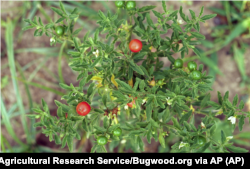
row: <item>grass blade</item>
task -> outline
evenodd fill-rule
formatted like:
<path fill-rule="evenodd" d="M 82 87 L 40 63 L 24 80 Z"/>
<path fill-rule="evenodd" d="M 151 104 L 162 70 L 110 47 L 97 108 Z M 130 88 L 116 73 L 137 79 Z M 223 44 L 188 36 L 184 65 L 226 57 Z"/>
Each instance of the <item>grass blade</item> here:
<path fill-rule="evenodd" d="M 32 107 L 33 109 L 33 103 L 29 88 L 27 84 L 23 84 L 25 85 L 25 89 L 28 97 L 29 103 L 29 107 L 30 113 L 33 113 Z M 34 143 L 35 139 L 35 133 L 36 135 L 35 131 L 36 131 L 34 127 L 33 126 L 34 122 L 35 124 L 35 119 L 30 119 L 31 122 L 30 127 L 31 134 L 31 138 Z M 20 65 L 17 61 L 16 63 L 17 67 L 19 72 L 20 72 L 21 76 L 24 80 L 26 80 L 24 74 Z"/>
<path fill-rule="evenodd" d="M 224 46 L 228 45 L 231 41 L 240 35 L 244 32 L 246 31 L 250 24 L 250 18 L 248 18 L 242 21 L 243 22 L 238 23 L 228 36 L 227 35 L 225 42 L 224 40 L 223 46 Z"/>
<path fill-rule="evenodd" d="M 215 80 L 216 75 L 216 71 L 210 68 L 209 69 L 209 73 L 207 74 L 213 76 L 213 79 L 211 79 L 211 86 L 212 86 Z M 212 63 L 213 61 L 214 65 L 218 65 L 218 57 L 216 53 L 211 54 L 211 58 L 210 56 Z"/>
<path fill-rule="evenodd" d="M 3 140 L 3 136 L 1 136 L 1 152 L 6 152 Z"/>
<path fill-rule="evenodd" d="M 245 70 L 245 66 L 244 55 L 240 49 L 239 50 L 236 43 L 234 43 L 233 48 L 234 54 L 234 58 L 236 62 L 238 68 L 243 79 L 243 81 L 246 81 L 247 79 L 246 71 Z"/>
<path fill-rule="evenodd" d="M 22 113 L 21 118 L 22 125 L 24 129 L 27 138 L 27 142 L 30 143 L 31 141 L 31 137 L 30 139 L 28 127 L 25 114 L 24 108 L 21 95 L 20 95 L 19 91 L 18 84 L 15 78 L 18 76 L 16 76 L 15 61 L 14 57 L 13 40 L 13 30 L 12 23 L 9 17 L 7 21 L 5 36 L 7 49 L 7 51 L 8 59 L 10 68 L 11 76 L 14 88 L 16 95 L 18 105 L 19 109 Z"/>
<path fill-rule="evenodd" d="M 10 122 L 10 120 L 7 113 L 5 106 L 3 102 L 2 95 L 1 97 L 1 109 L 2 119 L 4 122 L 6 128 L 8 132 L 11 136 L 15 142 L 22 146 L 26 146 L 16 135 L 14 131 Z"/>

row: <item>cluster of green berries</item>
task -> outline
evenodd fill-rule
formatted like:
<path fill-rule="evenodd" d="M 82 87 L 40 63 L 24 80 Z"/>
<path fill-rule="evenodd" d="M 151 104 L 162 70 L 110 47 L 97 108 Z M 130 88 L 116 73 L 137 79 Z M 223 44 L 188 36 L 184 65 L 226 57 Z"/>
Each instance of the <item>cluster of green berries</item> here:
<path fill-rule="evenodd" d="M 194 80 L 198 80 L 201 79 L 202 74 L 201 73 L 200 71 L 196 70 L 197 69 L 197 65 L 196 62 L 192 61 L 190 61 L 187 66 L 188 66 L 189 71 L 191 72 L 191 76 Z M 179 59 L 176 59 L 174 63 L 174 67 L 177 68 L 182 68 L 183 66 L 183 60 Z"/>
<path fill-rule="evenodd" d="M 103 136 L 99 136 L 97 139 L 97 143 L 100 145 L 103 145 L 107 144 L 108 140 L 107 137 Z M 112 134 L 115 136 L 119 137 L 122 133 L 122 129 L 118 127 L 117 129 L 116 127 L 115 131 L 114 129 Z"/>
<path fill-rule="evenodd" d="M 122 1 L 115 1 L 115 3 L 116 7 L 121 8 L 125 7 L 127 10 L 130 10 L 135 8 L 136 6 L 136 2 L 134 1 L 126 1 L 128 2 Z"/>

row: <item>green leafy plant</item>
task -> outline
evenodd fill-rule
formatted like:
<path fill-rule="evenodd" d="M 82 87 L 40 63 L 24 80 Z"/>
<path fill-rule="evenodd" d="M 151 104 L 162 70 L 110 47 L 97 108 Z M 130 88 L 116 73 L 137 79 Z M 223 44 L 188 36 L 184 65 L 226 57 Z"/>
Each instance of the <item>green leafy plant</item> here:
<path fill-rule="evenodd" d="M 208 149 L 217 152 L 246 152 L 247 150 L 232 145 L 229 138 L 221 129 L 221 137 L 220 141 L 212 139 L 216 130 L 217 113 L 223 114 L 236 126 L 235 120 L 239 119 L 239 130 L 242 130 L 245 118 L 250 117 L 250 113 L 242 111 L 244 104 L 242 100 L 238 106 L 239 98 L 235 96 L 232 103 L 228 100 L 229 92 L 225 93 L 224 97 L 218 92 L 218 103 L 211 101 L 209 91 L 212 90 L 209 83 L 212 76 L 207 76 L 203 69 L 203 65 L 199 65 L 198 69 L 191 72 L 187 67 L 183 67 L 182 60 L 190 47 L 200 57 L 200 53 L 194 45 L 201 39 L 205 39 L 204 35 L 200 34 L 200 23 L 217 16 L 215 14 L 203 15 L 203 6 L 198 16 L 190 9 L 191 19 L 182 12 L 182 8 L 170 13 L 163 0 L 162 5 L 164 12 L 160 13 L 154 10 L 155 6 L 145 6 L 141 8 L 136 7 L 136 3 L 130 2 L 124 2 L 130 17 L 129 22 L 118 19 L 118 14 L 111 15 L 109 10 L 106 15 L 101 11 L 97 12 L 100 19 L 96 22 L 100 25 L 95 32 L 94 37 L 89 37 L 88 33 L 82 38 L 76 37 L 81 29 L 74 30 L 74 26 L 78 18 L 80 12 L 75 8 L 72 12 L 68 13 L 60 1 L 60 8 L 52 8 L 61 18 L 54 22 L 43 24 L 40 19 L 24 19 L 30 24 L 22 29 L 36 28 L 34 36 L 46 35 L 52 38 L 51 45 L 68 42 L 75 48 L 67 52 L 71 55 L 69 66 L 75 71 L 79 72 L 77 79 L 79 86 L 68 85 L 60 82 L 61 87 L 69 92 L 61 98 L 67 102 L 67 105 L 55 100 L 55 104 L 58 106 L 57 117 L 50 115 L 49 107 L 42 98 L 42 105 L 43 109 L 33 108 L 34 113 L 27 116 L 31 118 L 40 119 L 33 127 L 42 127 L 42 132 L 51 140 L 63 147 L 67 144 L 70 151 L 74 149 L 73 143 L 74 137 L 80 141 L 81 137 L 77 130 L 79 127 L 85 130 L 89 139 L 92 135 L 96 140 L 90 152 L 107 152 L 105 145 L 109 142 L 111 144 L 124 139 L 134 152 L 144 151 L 143 136 L 150 144 L 152 138 L 160 142 L 162 148 L 166 147 L 166 139 L 170 133 L 178 136 L 182 139 L 174 144 L 170 152 L 203 152 Z M 137 36 L 142 46 L 131 52 L 130 44 L 132 35 Z M 201 125 L 195 126 L 195 113 L 203 114 Z M 171 64 L 170 68 L 164 68 L 160 57 L 167 57 Z M 95 107 L 91 105 L 94 96 L 98 96 L 99 105 Z M 81 114 L 77 108 L 80 103 L 84 103 L 83 109 L 87 107 Z M 150 17 L 150 11 L 159 19 L 154 23 Z M 63 27 L 64 35 L 55 31 L 59 25 Z M 170 38 L 163 35 L 171 29 L 173 33 Z M 180 58 L 175 59 L 171 56 L 175 53 L 180 53 Z M 87 93 L 83 93 L 83 87 L 88 83 Z M 99 34 L 106 34 L 105 39 L 99 38 Z M 112 42 L 108 44 L 106 39 L 112 38 Z M 142 60 L 142 65 L 136 64 Z M 183 21 L 179 20 L 178 13 Z M 176 65 L 176 60 L 181 63 Z"/>
<path fill-rule="evenodd" d="M 199 58 L 202 62 L 208 66 L 210 75 L 222 74 L 216 65 L 217 65 L 217 57 L 213 57 L 213 55 L 216 55 L 216 52 L 226 48 L 229 48 L 228 54 L 232 54 L 233 57 L 236 63 L 242 79 L 241 83 L 241 87 L 246 86 L 250 83 L 250 79 L 247 74 L 246 69 L 244 56 L 246 53 L 246 49 L 250 48 L 249 47 L 250 29 L 250 16 L 249 1 L 221 1 L 222 6 L 221 8 L 213 7 L 209 7 L 210 10 L 218 14 L 214 20 L 215 26 L 211 28 L 211 33 L 212 41 L 206 40 L 205 39 L 200 41 L 201 45 L 206 48 L 204 50 L 197 48 L 202 56 L 208 56 L 212 53 L 211 57 Z M 197 59 L 197 55 L 193 57 L 183 59 L 186 61 L 189 60 Z"/>

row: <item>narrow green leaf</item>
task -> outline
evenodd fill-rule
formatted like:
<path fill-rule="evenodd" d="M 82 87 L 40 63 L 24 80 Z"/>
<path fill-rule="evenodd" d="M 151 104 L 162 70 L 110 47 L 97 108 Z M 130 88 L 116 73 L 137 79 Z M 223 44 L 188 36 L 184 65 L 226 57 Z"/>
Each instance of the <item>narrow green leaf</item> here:
<path fill-rule="evenodd" d="M 216 124 L 214 124 L 210 129 L 210 136 L 213 136 L 215 132 L 216 128 Z"/>
<path fill-rule="evenodd" d="M 165 148 L 165 140 L 163 136 L 161 131 L 160 130 L 159 137 L 159 141 L 162 147 Z"/>
<path fill-rule="evenodd" d="M 102 96 L 102 101 L 105 106 L 108 106 L 106 105 L 107 101 L 107 94 L 104 93 Z"/>
<path fill-rule="evenodd" d="M 152 114 L 152 108 L 153 110 L 152 106 L 152 102 L 150 105 L 149 103 L 146 107 L 146 114 L 147 120 L 148 122 L 151 118 Z"/>
<path fill-rule="evenodd" d="M 149 120 L 152 126 L 152 127 L 159 128 L 159 124 L 156 122 L 151 118 L 150 120 Z"/>
<path fill-rule="evenodd" d="M 180 130 L 181 130 L 180 124 L 178 122 L 176 118 L 172 117 L 171 118 L 174 126 Z"/>
<path fill-rule="evenodd" d="M 63 83 L 59 83 L 59 86 L 64 89 L 67 90 L 71 90 L 73 89 L 69 86 Z"/>
<path fill-rule="evenodd" d="M 64 117 L 64 115 L 62 111 L 62 107 L 58 107 L 57 112 L 57 116 L 60 117 Z"/>
<path fill-rule="evenodd" d="M 186 20 L 185 15 L 182 10 L 183 9 L 181 5 L 179 11 L 181 17 L 185 22 Z"/>
<path fill-rule="evenodd" d="M 59 2 L 60 8 L 65 14 L 67 14 L 63 4 L 60 0 Z"/>
<path fill-rule="evenodd" d="M 196 153 L 201 153 L 205 151 L 210 145 L 211 142 L 206 143 L 204 146 L 203 146 L 197 150 L 196 149 Z"/>
<path fill-rule="evenodd" d="M 226 140 L 226 137 L 222 129 L 221 132 L 221 143 L 224 144 Z"/>
<path fill-rule="evenodd" d="M 45 26 L 44 25 L 42 22 L 41 18 L 39 16 L 39 23 L 41 26 Z"/>
<path fill-rule="evenodd" d="M 167 12 L 166 3 L 165 1 L 162 1 L 162 5 L 163 9 L 165 12 L 166 13 Z"/>
<path fill-rule="evenodd" d="M 58 23 L 64 20 L 65 18 L 66 20 L 66 17 L 62 17 L 60 18 L 55 22 Z"/>
<path fill-rule="evenodd" d="M 139 59 L 143 59 L 144 56 L 147 55 L 147 52 L 141 52 L 136 54 L 133 56 L 133 58 L 134 60 Z"/>
<path fill-rule="evenodd" d="M 69 135 L 68 134 L 67 140 L 67 144 L 70 152 L 73 152 L 73 136 Z"/>
<path fill-rule="evenodd" d="M 242 131 L 244 123 L 244 119 L 247 118 L 243 115 L 242 114 L 239 120 L 239 131 Z"/>
<path fill-rule="evenodd" d="M 137 11 L 139 12 L 143 12 L 151 10 L 155 8 L 157 6 L 144 6 Z"/>
<path fill-rule="evenodd" d="M 29 29 L 35 28 L 37 26 L 30 25 L 28 26 L 26 26 L 21 29 L 24 31 L 25 31 Z"/>
<path fill-rule="evenodd" d="M 192 19 L 195 20 L 196 19 L 195 12 L 193 10 L 189 9 Z"/>
<path fill-rule="evenodd" d="M 179 122 L 181 124 L 186 121 L 188 121 L 188 120 L 190 117 L 192 113 L 192 110 L 189 111 L 189 112 L 182 116 Z"/>
<path fill-rule="evenodd" d="M 73 32 L 73 35 L 76 35 L 83 29 L 81 28 L 78 29 Z"/>
<path fill-rule="evenodd" d="M 55 141 L 55 142 L 58 146 L 59 145 L 61 144 L 61 140 L 59 136 L 56 134 L 54 135 Z"/>
<path fill-rule="evenodd" d="M 243 148 L 232 146 L 226 146 L 226 148 L 235 153 L 246 153 L 250 151 Z"/>
<path fill-rule="evenodd" d="M 233 106 L 236 106 L 238 104 L 238 100 L 239 100 L 237 93 L 233 99 Z"/>
<path fill-rule="evenodd" d="M 76 14 L 72 14 L 70 15 L 69 16 L 70 19 L 74 19 L 80 16 Z"/>
<path fill-rule="evenodd" d="M 202 56 L 198 49 L 196 48 L 192 48 L 192 49 L 197 56 L 201 57 Z"/>
<path fill-rule="evenodd" d="M 203 20 L 207 20 L 213 18 L 217 16 L 217 14 L 211 14 L 209 15 L 205 15 L 199 19 Z"/>
<path fill-rule="evenodd" d="M 156 28 L 151 18 L 150 17 L 149 13 L 147 13 L 146 16 L 147 23 L 151 26 L 149 27 Z"/>
<path fill-rule="evenodd" d="M 242 110 L 244 108 L 244 104 L 243 100 L 241 100 L 239 105 L 239 109 Z"/>
<path fill-rule="evenodd" d="M 59 15 L 63 17 L 64 14 L 63 13 L 60 9 L 52 7 L 50 8 Z"/>
<path fill-rule="evenodd" d="M 70 120 L 75 121 L 82 121 L 84 118 L 84 116 L 71 116 Z"/>
<path fill-rule="evenodd" d="M 202 15 L 204 10 L 204 6 L 202 6 L 199 16 L 200 18 L 201 16 Z"/>
<path fill-rule="evenodd" d="M 204 41 L 205 37 L 205 36 L 197 32 L 191 32 L 192 36 L 193 36 L 198 39 L 203 39 Z"/>
<path fill-rule="evenodd" d="M 152 11 L 157 18 L 163 19 L 163 16 L 161 15 L 162 14 L 154 10 L 152 10 Z"/>

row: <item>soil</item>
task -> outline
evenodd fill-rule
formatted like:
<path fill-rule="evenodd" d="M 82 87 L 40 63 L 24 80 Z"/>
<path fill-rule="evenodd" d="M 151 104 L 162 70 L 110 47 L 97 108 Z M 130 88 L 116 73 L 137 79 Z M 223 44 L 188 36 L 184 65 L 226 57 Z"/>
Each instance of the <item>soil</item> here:
<path fill-rule="evenodd" d="M 32 61 L 39 60 L 23 72 L 27 80 L 29 77 L 44 59 L 45 55 L 31 52 L 18 52 L 19 49 L 34 48 L 50 48 L 50 40 L 48 36 L 37 37 L 33 37 L 34 29 L 25 31 L 23 33 L 20 40 L 18 41 L 17 37 L 21 30 L 21 20 L 19 16 L 23 14 L 24 2 L 10 1 L 1 1 L 1 20 L 5 22 L 8 17 L 13 20 L 17 19 L 14 32 L 14 42 L 15 60 L 23 67 Z M 234 95 L 238 94 L 239 98 L 245 100 L 249 99 L 250 91 L 245 88 L 247 87 L 239 87 L 242 79 L 232 54 L 228 53 L 230 45 L 217 52 L 218 56 L 218 67 L 224 76 L 217 75 L 212 87 L 214 89 L 211 93 L 211 100 L 217 102 L 217 91 L 220 91 L 223 96 L 226 91 L 230 92 L 229 101 L 233 100 Z M 49 57 L 49 58 L 41 69 L 38 70 L 32 81 L 57 90 L 64 93 L 65 91 L 58 86 L 58 80 L 49 74 L 46 70 L 48 70 L 58 77 L 58 57 Z M 220 2 L 214 1 L 194 1 L 192 5 L 190 5 L 186 2 L 167 1 L 167 8 L 178 10 L 181 4 L 183 7 L 183 13 L 188 14 L 190 9 L 199 14 L 201 6 L 205 6 L 204 14 L 210 14 L 211 12 L 207 7 L 219 7 L 221 6 Z M 41 105 L 41 98 L 45 100 L 49 107 L 52 115 L 56 115 L 56 106 L 53 100 L 57 100 L 61 101 L 61 97 L 51 92 L 33 86 L 29 86 L 33 102 L 38 105 Z M 1 89 L 3 99 L 7 110 L 9 110 L 12 105 L 16 103 L 16 95 L 12 85 L 9 67 L 1 69 L 1 79 L 5 76 L 9 76 L 9 84 L 3 89 Z M 68 56 L 64 53 L 62 62 L 63 72 L 63 76 L 67 85 L 75 81 L 77 74 L 71 70 L 67 63 Z M 201 24 L 200 33 L 206 36 L 207 39 L 211 40 L 211 29 L 217 24 L 225 21 L 217 17 L 214 19 L 208 20 L 205 24 Z M 1 30 L 1 66 L 4 67 L 8 62 L 5 37 L 5 29 L 2 25 Z M 19 116 L 11 118 L 11 123 L 17 135 L 20 139 L 25 140 L 25 136 Z M 37 144 L 55 149 L 59 148 L 61 146 L 56 146 L 54 142 L 49 142 L 48 137 L 46 137 L 42 134 L 37 134 L 36 138 Z M 24 84 L 19 81 L 19 90 L 21 94 L 23 103 L 26 109 L 29 110 L 29 103 Z M 163 12 L 161 2 L 149 1 L 137 2 L 138 7 L 149 5 L 154 5 L 158 6 L 154 10 L 159 12 Z M 250 56 L 250 49 L 248 48 L 245 54 L 245 66 L 248 77 L 250 77 Z M 145 152 L 157 152 L 159 143 L 153 141 L 150 145 L 146 143 Z M 91 145 L 90 141 L 85 140 L 78 144 L 83 145 L 82 152 L 90 152 Z M 100 2 L 91 2 L 90 8 L 94 9 L 96 11 L 100 10 L 104 11 L 105 10 L 103 6 Z M 12 146 L 16 144 L 9 135 L 4 126 L 2 124 L 2 133 Z M 42 6 L 47 14 L 52 18 L 54 18 L 52 11 L 44 2 Z M 82 17 L 81 19 L 89 24 L 94 29 L 96 25 L 95 21 L 91 21 L 88 17 Z M 48 22 L 42 13 L 38 10 L 35 15 L 40 17 L 44 23 Z M 115 13 L 115 7 L 113 2 L 107 2 L 107 6 L 110 7 Z M 164 66 L 170 66 L 170 62 L 166 59 L 162 59 Z M 79 37 L 83 37 L 88 30 L 84 29 L 80 32 Z M 243 110 L 250 111 L 250 100 Z M 243 131 L 250 131 L 250 127 L 245 126 Z M 30 7 L 25 14 L 25 19 L 31 10 Z M 156 17 L 151 13 L 152 20 L 156 21 Z M 188 56 L 193 56 L 194 54 L 191 50 Z M 209 72 L 207 65 L 203 68 L 208 72 Z M 57 45 L 59 54 L 60 44 Z M 168 32 L 165 36 L 169 36 L 171 32 Z M 174 58 L 180 57 L 179 55 L 175 55 Z M 80 25 L 76 25 L 76 29 L 80 27 Z M 20 75 L 17 71 L 17 76 L 20 77 Z M 78 82 L 73 84 L 77 86 Z M 249 124 L 246 120 L 245 124 Z"/>

